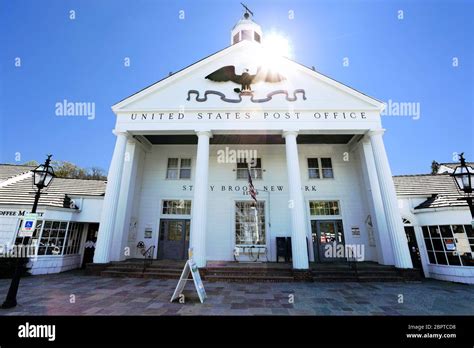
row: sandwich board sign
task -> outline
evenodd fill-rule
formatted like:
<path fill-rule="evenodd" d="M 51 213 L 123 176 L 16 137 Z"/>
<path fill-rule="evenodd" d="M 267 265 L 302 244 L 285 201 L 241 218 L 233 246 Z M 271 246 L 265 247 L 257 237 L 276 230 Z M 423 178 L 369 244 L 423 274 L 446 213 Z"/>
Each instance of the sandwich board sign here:
<path fill-rule="evenodd" d="M 182 273 L 175 290 L 171 298 L 170 302 L 172 302 L 178 298 L 181 294 L 185 286 L 188 279 L 189 274 L 191 273 L 194 283 L 197 292 L 201 303 L 203 303 L 207 296 L 200 276 L 198 267 L 192 258 L 192 250 L 189 250 L 189 259 L 187 260 Z"/>
<path fill-rule="evenodd" d="M 18 234 L 19 237 L 32 237 L 33 235 L 34 229 L 35 231 L 38 216 L 39 215 L 35 213 L 31 213 L 29 214 L 25 214 L 25 216 L 22 222 L 20 230 Z"/>

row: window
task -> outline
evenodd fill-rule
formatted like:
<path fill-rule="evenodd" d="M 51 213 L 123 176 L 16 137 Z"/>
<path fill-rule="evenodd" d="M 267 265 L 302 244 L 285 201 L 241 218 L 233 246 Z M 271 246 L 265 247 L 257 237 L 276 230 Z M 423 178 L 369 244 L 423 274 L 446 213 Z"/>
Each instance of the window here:
<path fill-rule="evenodd" d="M 322 176 L 324 178 L 333 178 L 333 172 L 331 158 L 321 158 Z"/>
<path fill-rule="evenodd" d="M 162 214 L 177 215 L 190 215 L 191 213 L 191 201 L 189 200 L 164 200 L 163 203 L 162 210 Z"/>
<path fill-rule="evenodd" d="M 252 31 L 250 30 L 242 30 L 242 40 L 247 40 L 251 41 L 252 39 Z"/>
<path fill-rule="evenodd" d="M 61 255 L 63 250 L 64 242 L 68 225 L 68 222 L 60 221 L 45 221 L 41 235 L 40 240 L 38 247 L 38 255 Z"/>
<path fill-rule="evenodd" d="M 36 244 L 37 244 L 38 236 L 40 235 L 42 226 L 44 221 L 38 220 L 34 231 L 32 237 L 30 238 L 29 245 Z M 23 244 L 26 237 L 18 237 L 18 235 L 15 241 L 15 245 L 21 245 Z M 19 231 L 23 222 L 23 220 L 21 220 L 20 219 L 17 233 L 17 235 Z"/>
<path fill-rule="evenodd" d="M 307 158 L 308 166 L 308 177 L 311 179 L 330 178 L 334 177 L 333 173 L 332 162 L 331 158 Z"/>
<path fill-rule="evenodd" d="M 262 179 L 262 167 L 261 158 L 257 158 L 256 160 L 252 159 L 250 162 L 250 172 L 252 179 Z M 247 171 L 248 165 L 246 160 L 244 161 L 237 162 L 237 179 L 248 179 L 248 173 Z"/>
<path fill-rule="evenodd" d="M 168 158 L 168 162 L 166 178 L 169 179 L 191 179 L 191 159 L 187 158 L 181 158 L 183 159 L 175 158 Z"/>
<path fill-rule="evenodd" d="M 264 202 L 260 201 L 256 204 L 252 201 L 237 201 L 235 207 L 235 223 L 236 245 L 266 245 L 265 228 L 265 223 Z"/>
<path fill-rule="evenodd" d="M 233 37 L 233 44 L 235 44 L 239 42 L 239 33 L 236 33 Z"/>
<path fill-rule="evenodd" d="M 338 201 L 311 201 L 309 202 L 310 208 L 310 214 L 313 215 L 340 215 L 340 210 Z"/>
<path fill-rule="evenodd" d="M 433 226 L 422 226 L 423 236 L 428 255 L 429 261 L 432 264 L 463 266 L 474 266 L 472 262 L 474 246 L 469 236 L 472 235 L 472 229 L 470 225 L 437 225 Z"/>
<path fill-rule="evenodd" d="M 260 42 L 261 41 L 260 36 L 257 32 L 254 32 L 254 39 L 256 42 Z"/>
<path fill-rule="evenodd" d="M 37 249 L 37 255 L 59 255 L 78 254 L 82 236 L 83 224 L 63 221 L 42 221 L 38 220 L 33 236 L 30 240 L 29 245 L 35 245 Z M 24 238 L 17 237 L 15 243 L 17 245 L 24 243 Z"/>
<path fill-rule="evenodd" d="M 317 158 L 308 158 L 308 166 L 309 178 L 311 179 L 315 179 L 315 178 L 319 179 L 320 178 L 319 167 L 319 162 Z"/>
<path fill-rule="evenodd" d="M 67 239 L 64 250 L 64 255 L 78 254 L 82 237 L 83 228 L 83 224 L 81 223 L 70 222 L 69 225 L 67 233 Z"/>

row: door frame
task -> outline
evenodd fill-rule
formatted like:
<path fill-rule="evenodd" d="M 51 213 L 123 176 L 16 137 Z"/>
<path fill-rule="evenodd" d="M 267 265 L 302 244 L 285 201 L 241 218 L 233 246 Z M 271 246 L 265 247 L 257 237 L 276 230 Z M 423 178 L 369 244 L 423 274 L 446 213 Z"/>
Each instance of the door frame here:
<path fill-rule="evenodd" d="M 331 222 L 335 224 L 340 221 L 342 228 L 342 243 L 345 247 L 346 243 L 344 226 L 342 218 L 326 219 L 318 219 L 312 218 L 311 220 L 310 218 L 311 239 L 313 247 L 313 255 L 315 262 L 322 263 L 332 263 L 347 262 L 347 256 L 343 259 L 336 259 L 338 258 L 329 259 L 321 258 L 320 251 L 320 238 L 318 225 L 322 222 Z M 313 222 L 314 221 L 316 225 L 316 249 L 314 245 L 315 244 L 312 240 L 313 236 L 313 232 L 312 228 Z M 335 225 L 335 231 L 338 229 Z"/>
<path fill-rule="evenodd" d="M 232 225 L 231 229 L 232 235 L 231 242 L 232 240 L 231 254 L 231 258 L 233 258 L 233 254 L 236 246 L 237 246 L 236 241 L 236 230 L 235 211 L 237 202 L 254 202 L 252 198 L 238 197 L 240 198 L 235 198 L 231 200 L 232 208 L 231 212 L 233 216 L 229 219 Z M 258 198 L 258 202 L 262 202 L 264 205 L 264 216 L 265 222 L 264 220 L 265 230 L 265 243 L 264 245 L 267 249 L 267 255 L 270 261 L 272 256 L 269 240 L 270 242 L 270 225 L 268 219 L 269 215 L 267 211 L 268 207 L 268 199 L 256 197 Z"/>
<path fill-rule="evenodd" d="M 189 221 L 189 234 L 188 247 L 189 249 L 190 235 L 191 223 L 191 219 L 189 218 L 171 218 L 165 217 L 167 218 L 160 217 L 158 224 L 158 235 L 156 247 L 157 248 L 156 253 L 156 259 L 159 260 L 164 260 L 168 258 L 161 258 L 160 251 L 160 236 L 162 231 L 161 229 L 163 220 L 168 221 L 180 221 L 184 223 L 184 229 L 183 250 L 183 258 L 180 260 L 185 260 L 187 259 L 186 236 L 186 222 Z M 162 247 L 165 248 L 164 244 Z"/>

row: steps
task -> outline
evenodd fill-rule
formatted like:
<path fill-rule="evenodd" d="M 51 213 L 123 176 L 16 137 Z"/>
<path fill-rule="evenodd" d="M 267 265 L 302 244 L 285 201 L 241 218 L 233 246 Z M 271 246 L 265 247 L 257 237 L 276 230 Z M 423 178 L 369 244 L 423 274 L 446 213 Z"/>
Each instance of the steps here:
<path fill-rule="evenodd" d="M 240 267 L 236 266 L 225 266 L 221 267 L 207 267 L 206 270 L 205 280 L 213 282 L 221 281 L 228 282 L 241 282 L 245 283 L 258 282 L 290 282 L 294 281 L 292 270 L 289 268 L 276 267 L 272 268 L 273 267 L 249 266 Z"/>
<path fill-rule="evenodd" d="M 112 262 L 106 269 L 101 272 L 101 276 L 110 277 L 127 277 L 134 278 L 157 279 L 178 279 L 181 275 L 184 266 L 184 262 L 160 263 L 153 263 L 147 266 L 143 272 L 143 260 L 133 260 L 135 261 Z"/>
<path fill-rule="evenodd" d="M 327 282 L 392 282 L 415 281 L 420 280 L 420 274 L 418 270 L 400 270 L 392 266 L 385 266 L 370 262 L 360 262 L 355 269 L 346 263 L 332 264 L 312 263 L 310 272 L 305 274 L 310 278 L 305 276 L 304 281 Z M 242 283 L 265 282 L 288 282 L 301 281 L 297 271 L 293 271 L 291 264 L 287 263 L 259 263 L 209 262 L 206 268 L 200 268 L 201 279 L 212 282 L 237 282 Z M 172 279 L 177 280 L 181 275 L 185 261 L 154 261 L 144 269 L 143 258 L 111 263 L 101 270 L 99 274 L 106 277 L 113 277 L 155 279 Z"/>
<path fill-rule="evenodd" d="M 314 281 L 321 282 L 370 282 L 402 282 L 406 280 L 395 267 L 380 265 L 373 263 L 358 263 L 355 269 L 347 264 L 335 264 L 329 265 L 317 264 L 313 266 L 312 272 Z"/>

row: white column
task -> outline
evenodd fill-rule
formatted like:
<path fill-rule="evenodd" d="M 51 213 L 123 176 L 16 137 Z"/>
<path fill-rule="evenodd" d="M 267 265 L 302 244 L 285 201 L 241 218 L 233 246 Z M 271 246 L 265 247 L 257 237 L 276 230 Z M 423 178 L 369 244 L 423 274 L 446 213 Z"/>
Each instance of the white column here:
<path fill-rule="evenodd" d="M 376 169 L 378 177 L 381 195 L 384 208 L 387 227 L 391 242 L 394 256 L 394 263 L 397 268 L 413 268 L 406 237 L 400 212 L 398 206 L 397 198 L 392 176 L 382 137 L 383 130 L 376 130 L 369 132 L 369 136 L 372 147 Z"/>
<path fill-rule="evenodd" d="M 380 189 L 379 182 L 370 141 L 367 139 L 363 139 L 360 143 L 360 153 L 365 165 L 362 172 L 366 175 L 366 180 L 367 185 L 366 189 L 368 192 L 368 198 L 371 202 L 371 210 L 372 222 L 376 236 L 377 248 L 378 262 L 385 265 L 393 265 L 394 263 L 392 247 L 387 225 Z"/>
<path fill-rule="evenodd" d="M 194 191 L 192 205 L 192 215 L 190 237 L 190 247 L 193 248 L 193 257 L 198 267 L 206 267 L 206 239 L 207 217 L 207 205 L 209 162 L 209 147 L 211 132 L 209 131 L 197 131 L 198 141 L 194 185 L 193 189 Z"/>
<path fill-rule="evenodd" d="M 306 237 L 306 230 L 303 195 L 301 189 L 301 179 L 297 143 L 296 139 L 298 134 L 296 131 L 283 131 L 283 137 L 285 138 L 286 156 L 288 178 L 290 215 L 291 219 L 292 247 L 292 251 L 293 269 L 308 269 L 309 267 Z"/>
<path fill-rule="evenodd" d="M 127 141 L 127 137 L 125 133 L 120 132 L 115 134 L 117 137 L 115 147 L 110 166 L 107 181 L 106 191 L 102 207 L 101 217 L 98 235 L 94 257 L 94 263 L 108 263 L 110 260 L 111 248 L 117 208 L 117 204 L 119 197 L 123 166 Z"/>
<path fill-rule="evenodd" d="M 138 157 L 140 156 L 141 150 L 140 146 L 136 143 L 136 140 L 131 139 L 127 143 L 121 181 L 119 198 L 117 204 L 117 208 L 114 229 L 114 233 L 111 246 L 111 261 L 118 261 L 126 259 L 125 251 L 125 247 L 129 246 L 131 254 L 136 246 L 134 245 L 127 245 L 129 229 L 130 219 L 133 207 L 133 202 L 137 178 L 138 164 Z"/>

